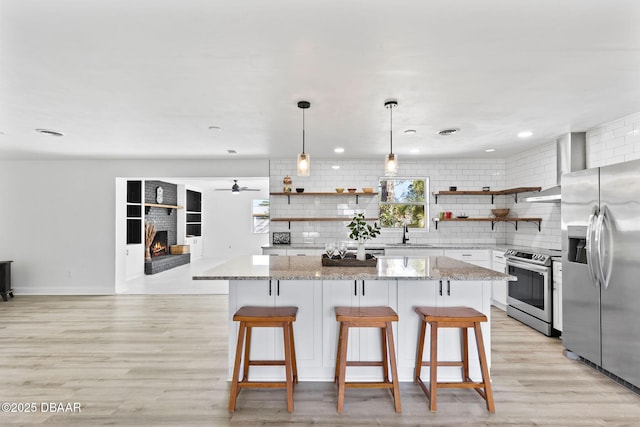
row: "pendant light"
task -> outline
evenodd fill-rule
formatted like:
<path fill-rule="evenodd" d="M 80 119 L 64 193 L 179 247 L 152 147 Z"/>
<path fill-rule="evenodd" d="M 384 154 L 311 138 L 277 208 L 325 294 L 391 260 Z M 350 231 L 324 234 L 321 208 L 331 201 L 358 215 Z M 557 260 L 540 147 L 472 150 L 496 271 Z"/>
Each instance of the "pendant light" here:
<path fill-rule="evenodd" d="M 397 155 L 393 153 L 393 139 L 392 122 L 392 109 L 397 106 L 397 101 L 393 100 L 385 101 L 385 107 L 389 109 L 390 113 L 390 153 L 386 155 L 385 160 L 385 176 L 395 176 L 398 171 L 398 159 Z"/>
<path fill-rule="evenodd" d="M 297 105 L 301 109 L 303 114 L 302 141 L 302 153 L 298 154 L 297 159 L 297 176 L 310 176 L 310 156 L 305 153 L 305 110 L 311 107 L 309 101 L 299 101 Z"/>

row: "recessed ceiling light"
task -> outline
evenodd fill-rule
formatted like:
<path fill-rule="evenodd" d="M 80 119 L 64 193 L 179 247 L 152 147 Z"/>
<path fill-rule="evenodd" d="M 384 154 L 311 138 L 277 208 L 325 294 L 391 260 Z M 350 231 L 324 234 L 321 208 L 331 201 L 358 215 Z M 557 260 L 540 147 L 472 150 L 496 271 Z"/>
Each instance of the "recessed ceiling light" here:
<path fill-rule="evenodd" d="M 41 133 L 58 137 L 64 136 L 64 134 L 60 132 L 47 129 L 44 129 L 40 128 L 38 129 L 34 129 L 38 132 Z"/>
<path fill-rule="evenodd" d="M 420 150 L 416 148 L 414 148 L 409 151 L 412 154 L 416 154 L 420 152 Z"/>
<path fill-rule="evenodd" d="M 219 126 L 218 126 L 212 125 L 214 126 L 209 126 L 208 129 L 211 130 L 219 130 L 223 129 Z"/>
<path fill-rule="evenodd" d="M 333 165 L 332 168 L 333 170 L 337 170 L 341 168 L 340 167 L 339 165 Z"/>
<path fill-rule="evenodd" d="M 531 131 L 521 131 L 523 132 L 519 132 L 517 136 L 520 138 L 525 138 L 529 137 L 533 135 L 533 132 Z"/>
<path fill-rule="evenodd" d="M 461 129 L 455 128 L 451 128 L 449 129 L 445 129 L 438 131 L 438 134 L 443 136 L 447 136 L 452 135 L 458 132 Z"/>
<path fill-rule="evenodd" d="M 494 152 L 497 151 L 493 148 L 489 148 L 491 149 L 487 149 L 484 151 L 488 153 L 492 152 Z"/>
<path fill-rule="evenodd" d="M 344 153 L 345 149 L 344 151 L 344 148 L 340 147 L 336 148 L 334 150 L 335 153 Z"/>
<path fill-rule="evenodd" d="M 417 131 L 414 129 L 408 129 L 403 132 L 406 134 L 415 134 Z"/>
<path fill-rule="evenodd" d="M 237 151 L 232 149 L 228 149 L 230 150 L 227 150 L 227 153 L 230 155 L 236 155 L 237 153 Z"/>

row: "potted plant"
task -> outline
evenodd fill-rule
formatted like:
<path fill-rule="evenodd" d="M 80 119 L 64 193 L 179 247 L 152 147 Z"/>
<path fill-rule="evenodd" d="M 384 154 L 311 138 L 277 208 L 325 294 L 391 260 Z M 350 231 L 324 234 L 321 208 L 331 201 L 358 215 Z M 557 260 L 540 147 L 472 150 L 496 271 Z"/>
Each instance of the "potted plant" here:
<path fill-rule="evenodd" d="M 349 238 L 358 242 L 357 255 L 356 259 L 363 261 L 366 259 L 364 245 L 365 241 L 376 237 L 380 232 L 381 227 L 376 223 L 372 226 L 366 223 L 364 213 L 357 213 L 352 219 L 350 223 L 346 226 L 350 231 Z"/>

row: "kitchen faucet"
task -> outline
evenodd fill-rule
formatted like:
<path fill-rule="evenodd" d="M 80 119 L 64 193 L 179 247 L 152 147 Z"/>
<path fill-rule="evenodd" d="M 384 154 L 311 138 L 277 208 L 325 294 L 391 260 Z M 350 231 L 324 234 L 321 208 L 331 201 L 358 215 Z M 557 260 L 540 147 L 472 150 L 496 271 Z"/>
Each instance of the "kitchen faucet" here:
<path fill-rule="evenodd" d="M 405 244 L 409 241 L 409 239 L 408 232 L 409 232 L 407 224 L 405 223 L 403 226 L 403 234 L 402 243 Z"/>

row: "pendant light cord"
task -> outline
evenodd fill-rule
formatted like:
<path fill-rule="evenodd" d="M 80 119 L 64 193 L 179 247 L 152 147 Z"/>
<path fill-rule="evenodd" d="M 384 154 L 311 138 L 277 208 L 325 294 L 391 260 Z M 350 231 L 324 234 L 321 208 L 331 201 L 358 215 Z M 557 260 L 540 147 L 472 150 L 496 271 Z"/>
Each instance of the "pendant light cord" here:
<path fill-rule="evenodd" d="M 392 130 L 393 126 L 392 125 L 393 121 L 392 116 L 393 105 L 391 105 L 389 106 L 390 114 L 390 154 L 393 154 L 393 135 Z"/>
<path fill-rule="evenodd" d="M 305 151 L 305 109 L 302 109 L 303 115 L 303 133 L 302 131 L 303 137 L 303 147 L 302 152 L 304 155 Z"/>

